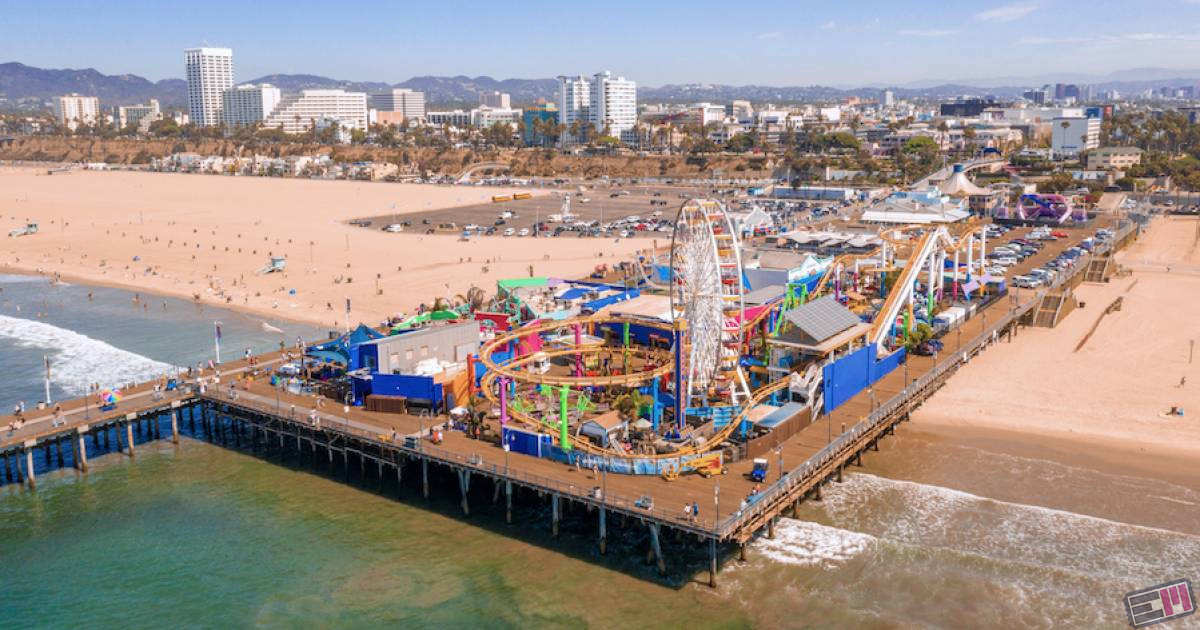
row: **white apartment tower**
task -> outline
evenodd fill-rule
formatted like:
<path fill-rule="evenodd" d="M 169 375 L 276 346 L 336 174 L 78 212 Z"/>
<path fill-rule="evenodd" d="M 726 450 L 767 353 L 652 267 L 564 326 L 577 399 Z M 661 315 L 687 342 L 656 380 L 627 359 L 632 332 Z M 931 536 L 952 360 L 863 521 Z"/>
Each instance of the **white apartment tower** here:
<path fill-rule="evenodd" d="M 426 118 L 425 92 L 402 88 L 395 88 L 386 92 L 370 95 L 369 100 L 370 107 L 383 112 L 399 112 L 406 120 L 422 119 Z"/>
<path fill-rule="evenodd" d="M 290 95 L 284 98 L 264 122 L 265 127 L 282 129 L 285 133 L 296 134 L 310 130 L 321 120 L 337 122 L 341 129 L 367 129 L 367 94 L 360 92 L 349 92 L 339 89 L 317 89 L 315 90 L 303 90 L 299 95 Z"/>
<path fill-rule="evenodd" d="M 245 84 L 230 88 L 224 91 L 222 101 L 222 112 L 224 124 L 229 127 L 246 126 L 252 126 L 266 119 L 275 109 L 281 100 L 281 92 L 279 88 L 264 83 L 259 85 Z"/>
<path fill-rule="evenodd" d="M 53 102 L 53 107 L 56 120 L 61 125 L 73 131 L 81 124 L 86 125 L 95 125 L 99 119 L 99 102 L 97 97 L 72 94 L 56 97 Z"/>
<path fill-rule="evenodd" d="M 636 143 L 635 129 L 637 121 L 636 83 L 623 77 L 613 77 L 609 71 L 594 74 L 591 80 L 581 75 L 577 77 L 560 76 L 558 106 L 560 123 L 566 126 L 567 132 L 561 137 L 564 144 L 578 143 L 581 139 L 572 137 L 570 130 L 576 120 L 590 127 L 592 137 L 596 137 L 607 130 L 609 134 L 620 139 L 623 143 Z"/>
<path fill-rule="evenodd" d="M 559 76 L 559 96 L 557 104 L 560 124 L 564 125 L 566 131 L 562 134 L 560 141 L 563 145 L 572 144 L 580 140 L 571 136 L 571 131 L 574 127 L 574 123 L 578 121 L 582 124 L 592 124 L 591 111 L 591 84 L 582 74 L 577 77 Z"/>
<path fill-rule="evenodd" d="M 213 126 L 222 124 L 223 93 L 234 85 L 232 50 L 228 48 L 214 48 L 202 47 L 185 49 L 185 62 L 190 120 L 192 124 L 200 126 Z"/>
<path fill-rule="evenodd" d="M 637 142 L 634 131 L 637 121 L 636 83 L 623 77 L 613 77 L 609 71 L 594 75 L 591 93 L 591 111 L 594 127 L 599 134 L 606 132 L 624 143 L 632 144 Z"/>

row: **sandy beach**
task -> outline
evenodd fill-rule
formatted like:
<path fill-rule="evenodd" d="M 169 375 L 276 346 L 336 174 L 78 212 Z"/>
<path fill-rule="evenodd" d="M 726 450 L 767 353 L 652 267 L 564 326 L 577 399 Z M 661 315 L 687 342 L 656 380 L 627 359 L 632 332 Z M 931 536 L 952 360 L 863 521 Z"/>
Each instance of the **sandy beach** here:
<path fill-rule="evenodd" d="M 1076 443 L 1070 450 L 1084 451 L 1089 443 L 1137 456 L 1195 462 L 1200 459 L 1200 356 L 1192 356 L 1193 341 L 1200 335 L 1195 323 L 1200 309 L 1200 259 L 1195 218 L 1161 217 L 1116 259 L 1133 273 L 1104 284 L 1082 284 L 1076 294 L 1087 306 L 1072 313 L 1055 329 L 1023 328 L 1011 343 L 998 343 L 961 370 L 914 417 L 915 422 L 930 429 L 971 433 L 991 429 L 1040 438 L 1049 443 Z M 1106 307 L 1119 297 L 1123 297 L 1122 309 L 1105 316 L 1083 347 L 1076 349 Z M 1173 405 L 1185 409 L 1184 417 L 1166 415 Z"/>
<path fill-rule="evenodd" d="M 347 225 L 348 219 L 390 213 L 403 214 L 487 202 L 500 188 L 147 173 L 77 171 L 49 176 L 43 168 L 0 167 L 0 272 L 60 274 L 65 280 L 137 289 L 251 311 L 269 317 L 333 326 L 344 326 L 346 298 L 351 299 L 351 320 L 375 323 L 395 314 L 412 314 L 420 304 L 464 294 L 474 285 L 492 293 L 498 279 L 534 275 L 583 277 L 599 263 L 621 261 L 646 244 L 632 239 L 617 242 L 602 239 L 489 237 L 463 242 L 455 235 L 395 234 Z M 259 275 L 272 256 L 287 256 L 287 272 Z M 40 224 L 37 235 L 11 238 L 6 234 L 30 221 Z"/>

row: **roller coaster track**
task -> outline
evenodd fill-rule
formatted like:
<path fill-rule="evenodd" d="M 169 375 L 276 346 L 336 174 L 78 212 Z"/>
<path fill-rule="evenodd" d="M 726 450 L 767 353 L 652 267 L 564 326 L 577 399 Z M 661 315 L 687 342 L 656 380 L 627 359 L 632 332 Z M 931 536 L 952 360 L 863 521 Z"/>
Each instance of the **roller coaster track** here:
<path fill-rule="evenodd" d="M 595 315 L 522 328 L 489 342 L 480 352 L 480 358 L 489 370 L 481 382 L 481 391 L 492 404 L 500 404 L 493 387 L 500 375 L 520 382 L 580 387 L 595 386 L 626 386 L 640 384 L 671 372 L 674 367 L 668 356 L 657 353 L 651 353 L 668 359 L 665 364 L 650 371 L 621 375 L 575 377 L 532 374 L 516 369 L 534 360 L 534 354 L 504 363 L 498 363 L 492 359 L 492 354 L 501 347 L 533 334 L 596 323 L 631 323 L 673 332 L 668 324 L 635 318 Z M 575 440 L 573 436 L 567 437 L 571 446 L 582 451 L 599 455 L 629 459 L 669 459 L 708 452 L 715 449 L 733 434 L 750 411 L 776 392 L 788 387 L 788 379 L 781 379 L 755 390 L 731 422 L 713 435 L 707 437 L 703 446 L 688 446 L 670 453 L 652 454 L 622 454 L 597 446 L 586 440 Z M 507 410 L 512 418 L 529 427 L 544 428 L 546 424 L 532 415 L 509 406 Z M 606 348 L 593 346 L 543 351 L 549 357 L 601 352 Z"/>

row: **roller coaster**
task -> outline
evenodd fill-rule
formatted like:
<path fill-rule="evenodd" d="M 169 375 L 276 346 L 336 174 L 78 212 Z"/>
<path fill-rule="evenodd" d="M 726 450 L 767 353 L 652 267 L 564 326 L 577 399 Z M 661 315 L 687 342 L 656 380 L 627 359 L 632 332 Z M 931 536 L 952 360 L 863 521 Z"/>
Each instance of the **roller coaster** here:
<path fill-rule="evenodd" d="M 968 277 L 979 249 L 978 268 L 983 270 L 987 225 L 978 220 L 956 227 L 917 225 L 884 229 L 880 234 L 883 243 L 877 252 L 836 257 L 815 284 L 792 287 L 747 319 L 741 296 L 740 244 L 729 228 L 723 205 L 713 200 L 690 200 L 682 205 L 676 224 L 692 225 L 692 232 L 673 237 L 669 281 L 647 283 L 672 293 L 671 320 L 601 313 L 546 323 L 535 322 L 490 340 L 481 350 L 480 359 L 487 369 L 479 387 L 503 425 L 553 437 L 561 451 L 630 460 L 674 460 L 713 453 L 742 431 L 751 409 L 766 402 L 778 402 L 778 395 L 789 387 L 790 377 L 770 379 L 752 391 L 740 366 L 747 360 L 755 363 L 753 338 L 779 335 L 783 311 L 832 292 L 839 301 L 867 300 L 858 290 L 879 295 L 878 307 L 859 310 L 874 312 L 868 337 L 882 357 L 901 346 L 915 323 L 913 313 L 924 274 L 926 317 L 932 317 L 933 305 L 944 296 L 946 263 L 953 254 L 953 282 L 959 287 L 961 253 L 966 251 Z M 595 440 L 581 433 L 584 424 L 604 416 L 617 430 L 615 439 Z M 534 336 L 567 340 L 560 346 L 530 352 Z M 594 338 L 597 331 L 618 332 L 621 339 L 583 344 L 584 333 Z M 631 337 L 630 329 L 640 330 L 636 343 Z M 813 374 L 812 364 L 798 368 Z M 886 284 L 887 274 L 897 274 Z M 654 272 L 643 272 L 648 281 Z"/>

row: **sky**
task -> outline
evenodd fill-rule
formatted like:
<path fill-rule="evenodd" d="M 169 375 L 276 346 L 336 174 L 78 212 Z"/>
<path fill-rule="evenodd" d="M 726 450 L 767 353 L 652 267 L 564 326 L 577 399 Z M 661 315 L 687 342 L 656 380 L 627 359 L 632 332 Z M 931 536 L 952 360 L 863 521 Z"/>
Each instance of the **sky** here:
<path fill-rule="evenodd" d="M 608 0 L 603 3 L 453 0 L 438 2 L 310 2 L 306 0 L 208 0 L 184 3 L 138 0 L 58 1 L 0 0 L 0 62 L 15 61 L 46 68 L 94 68 L 106 74 L 134 73 L 153 80 L 183 77 L 183 48 L 205 44 L 234 48 L 236 81 L 277 73 L 308 73 L 341 79 L 398 82 L 419 75 L 486 75 L 495 78 L 541 78 L 609 70 L 648 86 L 681 83 L 850 86 L 1064 73 L 1099 74 L 1138 67 L 1200 68 L 1200 0 L 1128 0 L 979 2 L 967 0 L 733 2 L 654 0 Z"/>

